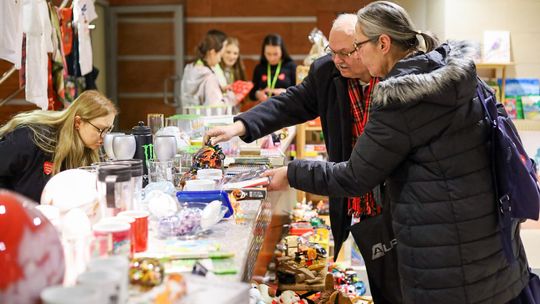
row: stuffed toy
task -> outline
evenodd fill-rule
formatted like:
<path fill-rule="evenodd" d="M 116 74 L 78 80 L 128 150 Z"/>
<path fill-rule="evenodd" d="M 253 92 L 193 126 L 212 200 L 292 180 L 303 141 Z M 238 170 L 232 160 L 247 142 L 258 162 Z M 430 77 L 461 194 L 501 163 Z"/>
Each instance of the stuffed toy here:
<path fill-rule="evenodd" d="M 309 303 L 305 300 L 300 298 L 295 292 L 289 290 L 282 292 L 279 297 L 274 298 L 274 300 L 270 303 L 273 304 L 307 304 Z"/>

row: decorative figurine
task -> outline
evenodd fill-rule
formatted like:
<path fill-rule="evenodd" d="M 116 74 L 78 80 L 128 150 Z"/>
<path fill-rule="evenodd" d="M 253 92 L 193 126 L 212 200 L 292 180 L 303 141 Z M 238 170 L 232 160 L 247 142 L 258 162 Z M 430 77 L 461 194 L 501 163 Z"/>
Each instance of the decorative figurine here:
<path fill-rule="evenodd" d="M 129 276 L 131 284 L 139 286 L 144 289 L 149 289 L 158 285 L 162 283 L 164 278 L 164 269 L 160 262 L 156 259 L 150 258 L 136 258 L 131 261 L 130 265 Z"/>

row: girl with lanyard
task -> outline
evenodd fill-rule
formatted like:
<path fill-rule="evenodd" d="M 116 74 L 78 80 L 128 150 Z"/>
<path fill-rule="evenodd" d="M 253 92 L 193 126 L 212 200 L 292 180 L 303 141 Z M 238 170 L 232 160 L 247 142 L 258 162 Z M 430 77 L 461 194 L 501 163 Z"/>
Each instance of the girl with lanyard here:
<path fill-rule="evenodd" d="M 260 63 L 255 68 L 253 74 L 253 80 L 254 86 L 250 93 L 250 99 L 257 101 L 264 101 L 270 97 L 285 92 L 286 88 L 294 85 L 296 80 L 296 65 L 288 53 L 281 37 L 277 34 L 270 34 L 264 38 L 262 46 Z"/>

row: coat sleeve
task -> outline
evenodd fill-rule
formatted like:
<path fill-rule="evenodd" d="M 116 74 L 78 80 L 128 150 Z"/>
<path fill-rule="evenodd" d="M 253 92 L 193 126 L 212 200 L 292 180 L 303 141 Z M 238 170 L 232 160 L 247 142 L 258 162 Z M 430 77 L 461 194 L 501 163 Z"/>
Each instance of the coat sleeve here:
<path fill-rule="evenodd" d="M 17 129 L 5 135 L 0 141 L 0 188 L 11 188 L 11 182 L 14 176 L 23 172 L 26 168 L 28 164 L 29 158 L 28 154 L 35 150 L 35 146 L 32 141 L 30 129 L 22 128 L 21 129 Z"/>
<path fill-rule="evenodd" d="M 251 142 L 263 136 L 271 133 L 284 127 L 291 126 L 311 120 L 319 116 L 318 107 L 320 93 L 318 93 L 317 78 L 318 70 L 316 67 L 311 69 L 307 77 L 301 84 L 288 88 L 286 92 L 277 96 L 272 97 L 246 112 L 235 117 L 234 121 L 242 121 L 246 128 L 246 134 L 241 139 L 246 142 Z"/>
<path fill-rule="evenodd" d="M 288 179 L 291 186 L 297 189 L 317 194 L 338 197 L 358 196 L 366 193 L 385 180 L 406 157 L 411 149 L 411 143 L 404 118 L 399 107 L 387 108 L 380 107 L 372 112 L 370 119 L 363 134 L 358 138 L 349 161 L 337 163 L 317 161 L 295 160 L 288 165 Z"/>

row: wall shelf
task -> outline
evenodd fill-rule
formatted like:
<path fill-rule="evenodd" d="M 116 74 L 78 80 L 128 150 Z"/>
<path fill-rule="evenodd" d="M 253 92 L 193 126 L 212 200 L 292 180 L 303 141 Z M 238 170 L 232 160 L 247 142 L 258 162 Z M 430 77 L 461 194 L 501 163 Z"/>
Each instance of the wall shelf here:
<path fill-rule="evenodd" d="M 497 78 L 498 71 L 500 70 L 501 72 L 501 80 L 502 80 L 500 96 L 498 96 L 499 100 L 503 101 L 501 97 L 505 97 L 505 91 L 506 73 L 506 69 L 508 66 L 512 66 L 515 64 L 512 62 L 503 63 L 477 62 L 476 64 L 477 70 L 485 69 L 486 70 L 490 70 L 494 71 L 494 77 Z"/>
<path fill-rule="evenodd" d="M 516 119 L 512 121 L 516 127 L 519 131 L 540 131 L 540 120 L 534 120 L 520 119 Z"/>

